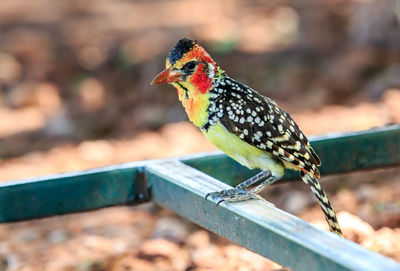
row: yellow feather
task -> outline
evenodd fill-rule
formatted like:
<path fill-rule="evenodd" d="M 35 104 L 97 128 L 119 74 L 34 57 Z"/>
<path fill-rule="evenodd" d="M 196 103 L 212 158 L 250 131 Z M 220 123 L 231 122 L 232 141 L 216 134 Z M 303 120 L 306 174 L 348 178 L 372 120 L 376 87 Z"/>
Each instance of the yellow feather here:
<path fill-rule="evenodd" d="M 190 121 L 198 127 L 202 127 L 208 120 L 208 116 L 207 109 L 210 103 L 209 98 L 209 93 L 201 94 L 192 84 L 185 82 L 181 82 L 178 84 L 173 82 L 173 84 L 178 90 L 178 95 L 179 99 L 183 105 L 188 116 Z M 186 88 L 188 92 L 187 97 L 185 92 L 186 90 L 182 88 L 179 84 Z"/>
<path fill-rule="evenodd" d="M 265 151 L 251 145 L 247 143 L 235 135 L 230 133 L 220 122 L 217 122 L 216 125 L 210 127 L 207 132 L 203 130 L 203 133 L 208 139 L 211 142 L 229 156 L 241 164 L 251 169 L 254 168 L 258 168 L 264 170 L 270 170 L 275 177 L 280 177 L 284 174 L 285 170 L 284 164 L 278 163 L 272 159 L 270 154 Z"/>

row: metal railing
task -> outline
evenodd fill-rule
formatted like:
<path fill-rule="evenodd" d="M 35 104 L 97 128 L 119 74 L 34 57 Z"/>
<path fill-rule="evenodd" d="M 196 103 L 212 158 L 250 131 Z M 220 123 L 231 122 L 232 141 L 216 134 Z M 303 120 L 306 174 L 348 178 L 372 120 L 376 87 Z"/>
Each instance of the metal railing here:
<path fill-rule="evenodd" d="M 0 222 L 9 222 L 92 210 L 109 206 L 137 204 L 151 200 L 230 240 L 293 270 L 400 270 L 400 264 L 331 233 L 322 231 L 296 217 L 276 208 L 270 204 L 255 200 L 231 204 L 224 203 L 217 207 L 216 202 L 211 199 L 205 200 L 205 195 L 209 192 L 229 188 L 255 173 L 241 166 L 220 152 L 215 152 L 172 159 L 154 160 L 128 163 L 101 168 L 16 181 L 0 183 Z M 322 175 L 351 172 L 358 170 L 400 166 L 400 125 L 393 125 L 361 132 L 330 135 L 312 138 L 311 143 L 323 161 L 321 170 Z M 284 180 L 293 180 L 298 176 L 292 172 L 288 172 Z"/>

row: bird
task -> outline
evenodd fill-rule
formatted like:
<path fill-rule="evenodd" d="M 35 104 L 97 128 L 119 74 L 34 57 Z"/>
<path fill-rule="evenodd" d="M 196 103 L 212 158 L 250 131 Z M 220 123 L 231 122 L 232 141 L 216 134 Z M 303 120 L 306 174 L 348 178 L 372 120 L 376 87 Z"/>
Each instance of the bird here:
<path fill-rule="evenodd" d="M 318 167 L 321 163 L 320 159 L 310 144 L 306 136 L 288 113 L 277 105 L 273 100 L 260 94 L 255 90 L 229 77 L 226 73 L 194 39 L 182 38 L 169 53 L 166 62 L 166 68 L 153 79 L 151 85 L 169 83 L 177 89 L 178 97 L 184 108 L 190 121 L 197 126 L 208 140 L 230 157 L 249 169 L 261 169 L 260 173 L 232 188 L 207 194 L 206 198 L 210 196 L 214 199 L 219 199 L 218 203 L 225 202 L 229 203 L 257 199 L 265 201 L 258 193 L 273 183 L 281 179 L 287 169 L 293 169 L 299 172 L 302 180 L 309 186 L 316 197 L 323 212 L 331 232 L 343 237 L 342 231 L 333 208 L 319 182 L 320 174 Z"/>

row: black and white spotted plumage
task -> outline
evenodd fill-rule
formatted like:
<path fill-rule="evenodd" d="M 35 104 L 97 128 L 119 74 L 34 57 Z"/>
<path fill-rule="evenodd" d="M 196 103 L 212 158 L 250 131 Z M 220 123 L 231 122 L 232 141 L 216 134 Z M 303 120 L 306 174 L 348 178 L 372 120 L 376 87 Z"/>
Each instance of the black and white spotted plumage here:
<path fill-rule="evenodd" d="M 288 113 L 279 107 L 270 99 L 261 95 L 254 90 L 226 76 L 214 82 L 214 87 L 210 92 L 210 105 L 208 109 L 209 116 L 208 121 L 201 129 L 206 130 L 218 122 L 224 126 L 230 133 L 234 134 L 250 145 L 266 151 L 275 159 L 277 163 L 289 164 L 301 171 L 301 176 L 303 181 L 308 184 L 318 200 L 331 231 L 343 236 L 337 220 L 336 215 L 327 197 L 317 179 L 321 176 L 317 167 L 322 163 L 310 144 L 308 140 L 301 130 Z"/>
<path fill-rule="evenodd" d="M 287 112 L 280 108 L 270 99 L 261 95 L 254 90 L 228 77 L 225 77 L 215 82 L 214 88 L 210 92 L 209 121 L 202 129 L 206 129 L 218 120 L 227 130 L 251 145 L 271 153 L 275 157 L 281 160 L 292 164 L 296 167 L 301 168 L 319 177 L 319 172 L 317 166 L 320 165 L 320 160 L 310 145 L 307 139 L 298 126 Z"/>

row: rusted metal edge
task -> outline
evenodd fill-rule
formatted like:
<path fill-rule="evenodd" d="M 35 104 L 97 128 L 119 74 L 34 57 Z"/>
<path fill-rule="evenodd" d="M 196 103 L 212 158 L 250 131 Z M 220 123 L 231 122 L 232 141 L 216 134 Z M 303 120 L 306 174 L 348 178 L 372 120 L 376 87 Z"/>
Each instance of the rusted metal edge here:
<path fill-rule="evenodd" d="M 205 201 L 205 194 L 231 187 L 179 161 L 171 160 L 148 165 L 146 169 L 149 184 L 151 188 L 153 201 L 189 219 L 195 223 L 251 250 L 293 270 L 302 270 L 306 271 L 323 270 L 400 270 L 400 266 L 397 262 L 365 249 L 350 241 L 340 238 L 332 233 L 319 230 L 306 222 L 298 218 L 261 201 L 249 201 L 229 204 L 223 203 L 217 207 L 215 201 L 209 199 Z"/>

